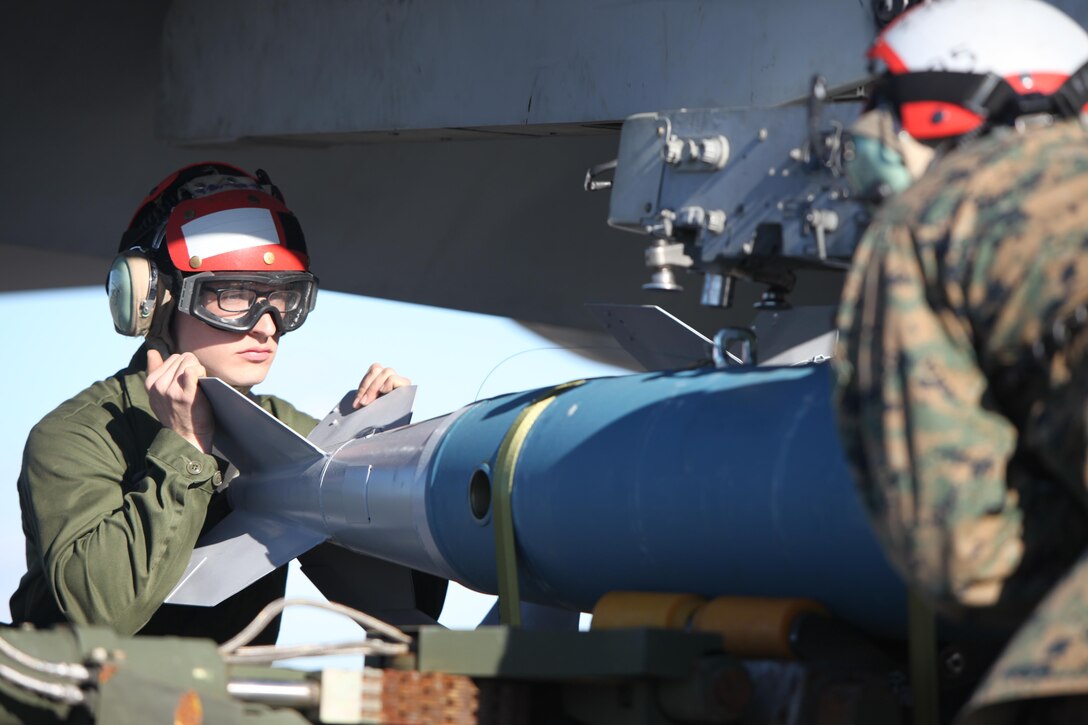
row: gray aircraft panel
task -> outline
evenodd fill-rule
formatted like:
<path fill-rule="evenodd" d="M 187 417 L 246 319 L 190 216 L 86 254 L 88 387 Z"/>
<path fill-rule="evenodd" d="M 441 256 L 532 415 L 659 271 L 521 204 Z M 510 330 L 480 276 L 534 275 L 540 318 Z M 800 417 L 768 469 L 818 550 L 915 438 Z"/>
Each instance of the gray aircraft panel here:
<path fill-rule="evenodd" d="M 776 312 L 766 311 L 758 313 L 752 327 L 758 337 L 760 365 L 792 365 L 812 361 L 816 358 L 828 358 L 832 356 L 837 335 L 834 325 L 835 306 L 816 306 Z"/>
<path fill-rule="evenodd" d="M 685 369 L 709 364 L 712 358 L 711 349 L 713 342 L 693 328 L 661 308 L 655 306 L 593 304 L 587 306 L 606 330 L 610 332 L 620 345 L 648 371 Z"/>
<path fill-rule="evenodd" d="M 186 141 L 230 140 L 271 135 L 377 133 L 429 130 L 428 137 L 451 136 L 445 129 L 468 129 L 499 134 L 548 134 L 548 126 L 570 124 L 584 128 L 661 108 L 772 105 L 805 98 L 810 74 L 817 68 L 834 87 L 856 86 L 868 76 L 863 50 L 876 32 L 868 4 L 850 0 L 757 0 L 617 3 L 610 0 L 479 0 L 451 3 L 444 0 L 418 0 L 412 3 L 279 0 L 263 3 L 259 13 L 246 0 L 193 0 L 172 5 L 164 26 L 164 80 L 158 119 L 163 136 Z"/>

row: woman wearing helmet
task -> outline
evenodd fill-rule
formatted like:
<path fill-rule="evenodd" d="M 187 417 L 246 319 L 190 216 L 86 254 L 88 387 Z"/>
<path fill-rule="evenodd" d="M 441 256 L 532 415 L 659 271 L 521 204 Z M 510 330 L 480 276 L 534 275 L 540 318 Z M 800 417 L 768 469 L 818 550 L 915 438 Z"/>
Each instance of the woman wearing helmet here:
<path fill-rule="evenodd" d="M 856 251 L 838 315 L 839 341 L 835 360 L 841 433 L 865 504 L 887 553 L 909 582 L 948 615 L 996 624 L 1016 634 L 960 716 L 960 722 L 1087 722 L 1088 584 L 1088 492 L 1088 427 L 1088 136 L 1079 116 L 1087 99 L 1088 34 L 1066 15 L 1039 0 L 937 0 L 909 11 L 879 35 L 869 54 L 884 72 L 875 85 L 874 106 L 898 136 L 935 150 L 935 159 L 914 172 L 882 205 Z"/>
<path fill-rule="evenodd" d="M 238 632 L 269 602 L 284 595 L 287 567 L 283 566 L 214 608 L 186 607 L 162 604 L 187 565 L 197 538 L 229 513 L 229 505 L 220 490 L 228 463 L 213 453 L 214 418 L 196 380 L 213 375 L 244 392 L 264 380 L 276 356 L 281 335 L 300 326 L 314 306 L 317 291 L 300 226 L 264 172 L 253 175 L 224 163 L 203 163 L 180 169 L 154 188 L 141 205 L 124 234 L 106 284 L 116 331 L 147 338 L 127 368 L 67 400 L 35 426 L 28 439 L 19 486 L 28 568 L 10 602 L 13 621 L 45 626 L 66 621 L 107 625 L 122 633 L 169 634 L 209 637 L 221 642 Z M 360 384 L 355 407 L 410 382 L 389 368 L 373 364 Z M 250 395 L 259 405 L 301 434 L 307 435 L 317 422 L 277 397 Z M 266 643 L 275 642 L 279 621 L 261 635 Z"/>

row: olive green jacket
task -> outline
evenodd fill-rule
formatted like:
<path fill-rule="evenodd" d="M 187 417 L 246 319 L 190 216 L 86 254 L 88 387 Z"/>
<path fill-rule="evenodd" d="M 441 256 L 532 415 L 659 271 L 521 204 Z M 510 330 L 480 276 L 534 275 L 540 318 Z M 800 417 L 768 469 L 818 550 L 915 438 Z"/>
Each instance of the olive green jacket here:
<path fill-rule="evenodd" d="M 264 605 L 284 594 L 287 567 L 280 568 L 213 608 L 162 604 L 186 568 L 198 537 L 230 512 L 225 493 L 216 492 L 227 463 L 197 450 L 174 431 L 164 428 L 151 410 L 145 386 L 146 353 L 142 347 L 127 368 L 106 380 L 95 383 L 48 414 L 30 431 L 18 484 L 28 568 L 10 602 L 13 621 L 45 626 L 65 621 L 108 626 L 125 636 L 137 633 L 200 636 L 223 641 L 241 630 Z M 255 396 L 261 407 L 304 436 L 317 422 L 276 397 Z M 278 625 L 266 630 L 263 642 L 275 641 Z"/>

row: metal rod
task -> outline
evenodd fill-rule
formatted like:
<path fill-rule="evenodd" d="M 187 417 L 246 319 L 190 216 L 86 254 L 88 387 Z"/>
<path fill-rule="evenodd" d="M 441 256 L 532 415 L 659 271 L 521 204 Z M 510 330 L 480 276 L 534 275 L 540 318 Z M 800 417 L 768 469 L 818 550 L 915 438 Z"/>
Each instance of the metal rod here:
<path fill-rule="evenodd" d="M 266 704 L 274 706 L 306 709 L 317 707 L 320 703 L 320 686 L 315 682 L 287 682 L 272 680 L 232 680 L 227 683 L 228 694 L 239 700 Z"/>

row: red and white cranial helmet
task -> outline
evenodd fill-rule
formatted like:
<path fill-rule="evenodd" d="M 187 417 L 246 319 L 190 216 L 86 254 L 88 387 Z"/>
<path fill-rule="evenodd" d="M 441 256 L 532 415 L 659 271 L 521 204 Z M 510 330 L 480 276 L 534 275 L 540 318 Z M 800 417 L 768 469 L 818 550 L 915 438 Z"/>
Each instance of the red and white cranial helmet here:
<path fill-rule="evenodd" d="M 1040 112 L 1064 117 L 1079 114 L 1088 100 L 1088 33 L 1072 19 L 1043 0 L 935 0 L 908 10 L 880 34 L 867 55 L 887 73 L 876 93 L 896 108 L 903 128 L 917 140 L 936 143 L 985 130 L 988 126 L 1010 123 L 1018 117 Z"/>
<path fill-rule="evenodd" d="M 153 189 L 137 211 L 121 244 L 121 250 L 136 246 L 155 251 L 155 256 L 181 273 L 239 271 L 262 272 L 308 272 L 309 261 L 305 241 L 298 221 L 284 203 L 282 196 L 262 171 L 252 175 L 234 166 L 218 162 L 207 162 L 183 168 L 165 179 Z"/>

